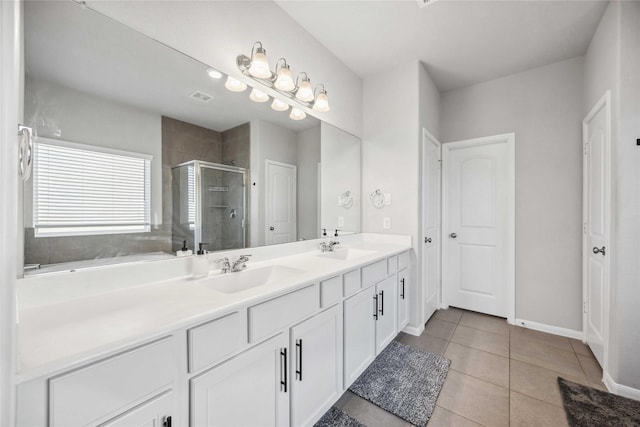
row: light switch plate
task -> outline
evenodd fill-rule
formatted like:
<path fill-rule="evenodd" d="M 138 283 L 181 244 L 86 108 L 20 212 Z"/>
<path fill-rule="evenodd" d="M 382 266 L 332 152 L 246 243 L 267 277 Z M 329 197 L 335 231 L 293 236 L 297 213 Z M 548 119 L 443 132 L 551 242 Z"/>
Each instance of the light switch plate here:
<path fill-rule="evenodd" d="M 390 229 L 391 227 L 391 221 L 390 217 L 384 217 L 383 220 L 383 229 Z"/>

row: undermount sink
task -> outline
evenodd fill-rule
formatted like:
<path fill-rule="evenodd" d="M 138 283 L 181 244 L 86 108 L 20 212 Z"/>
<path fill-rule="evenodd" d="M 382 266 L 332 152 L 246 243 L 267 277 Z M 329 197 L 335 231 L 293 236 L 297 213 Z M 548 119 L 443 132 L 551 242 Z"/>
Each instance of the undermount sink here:
<path fill-rule="evenodd" d="M 303 270 L 282 266 L 268 266 L 239 272 L 229 273 L 201 279 L 197 282 L 210 289 L 227 294 L 231 294 L 243 291 L 257 287 L 276 283 L 283 280 L 289 279 L 304 272 Z"/>
<path fill-rule="evenodd" d="M 376 252 L 372 250 L 359 249 L 355 248 L 338 248 L 331 252 L 325 252 L 317 256 L 342 260 L 351 260 L 374 254 Z"/>

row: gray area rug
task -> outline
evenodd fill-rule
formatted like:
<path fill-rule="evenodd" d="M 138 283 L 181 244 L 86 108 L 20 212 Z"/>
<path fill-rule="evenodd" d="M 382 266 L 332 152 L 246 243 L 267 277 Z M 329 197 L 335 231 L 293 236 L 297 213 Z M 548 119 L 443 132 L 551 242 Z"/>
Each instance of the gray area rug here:
<path fill-rule="evenodd" d="M 366 426 L 350 416 L 340 409 L 334 406 L 333 405 L 313 427 L 366 427 Z"/>
<path fill-rule="evenodd" d="M 558 381 L 563 401 L 568 423 L 571 427 L 597 427 L 608 426 L 625 427 L 640 426 L 640 401 L 630 399 L 568 381 L 558 376 Z"/>
<path fill-rule="evenodd" d="M 423 351 L 393 340 L 387 347 L 352 385 L 349 390 L 361 397 L 405 420 L 416 426 L 425 426 L 432 414 L 439 394 L 448 372 L 451 361 L 439 355 Z"/>

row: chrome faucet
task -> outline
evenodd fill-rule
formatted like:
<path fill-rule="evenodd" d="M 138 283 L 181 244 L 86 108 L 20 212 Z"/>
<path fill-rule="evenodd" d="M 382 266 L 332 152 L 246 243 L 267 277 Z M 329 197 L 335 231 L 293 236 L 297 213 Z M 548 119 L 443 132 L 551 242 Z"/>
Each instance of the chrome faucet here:
<path fill-rule="evenodd" d="M 321 252 L 325 253 L 326 252 L 333 252 L 334 250 L 334 246 L 335 246 L 341 243 L 338 241 L 330 241 L 328 242 L 329 243 L 325 242 L 320 243 L 320 248 Z"/>
<path fill-rule="evenodd" d="M 231 267 L 229 259 L 226 257 L 215 260 L 214 262 L 219 263 L 221 263 L 221 270 L 223 274 L 229 273 L 231 271 Z"/>
<path fill-rule="evenodd" d="M 238 259 L 234 261 L 234 262 L 231 268 L 231 272 L 237 272 L 245 270 L 247 268 L 246 264 L 249 260 L 250 255 L 240 255 Z"/>

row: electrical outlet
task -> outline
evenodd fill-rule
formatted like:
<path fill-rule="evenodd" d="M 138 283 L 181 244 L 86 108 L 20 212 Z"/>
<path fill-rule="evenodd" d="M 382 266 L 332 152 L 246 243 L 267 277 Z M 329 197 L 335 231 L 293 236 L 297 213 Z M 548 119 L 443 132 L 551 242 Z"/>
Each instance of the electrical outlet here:
<path fill-rule="evenodd" d="M 384 217 L 383 220 L 383 229 L 391 229 L 391 221 L 390 217 Z"/>
<path fill-rule="evenodd" d="M 343 216 L 339 216 L 338 219 L 338 226 L 340 227 L 344 226 L 344 218 Z"/>
<path fill-rule="evenodd" d="M 384 205 L 388 206 L 391 205 L 391 197 L 390 193 L 384 193 Z"/>

